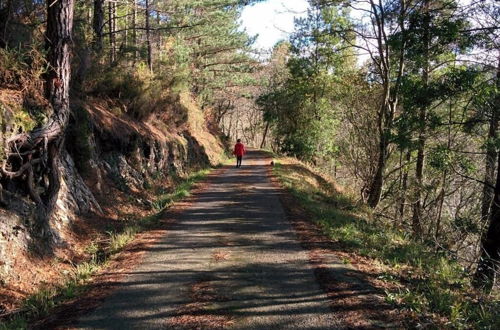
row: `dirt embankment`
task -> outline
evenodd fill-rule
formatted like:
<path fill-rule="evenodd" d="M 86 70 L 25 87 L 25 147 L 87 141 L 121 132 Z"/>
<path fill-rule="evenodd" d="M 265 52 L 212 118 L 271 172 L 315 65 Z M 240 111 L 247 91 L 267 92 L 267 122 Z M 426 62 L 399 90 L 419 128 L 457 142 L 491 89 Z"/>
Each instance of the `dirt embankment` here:
<path fill-rule="evenodd" d="M 152 213 L 155 196 L 159 192 L 168 191 L 178 177 L 184 176 L 192 170 L 219 163 L 223 148 L 215 132 L 209 131 L 204 115 L 187 93 L 174 98 L 163 112 L 152 113 L 147 119 L 139 121 L 120 111 L 121 104 L 118 100 L 88 99 L 84 101 L 74 100 L 70 127 L 66 137 L 66 150 L 62 158 L 63 177 L 55 216 L 50 225 L 54 242 L 50 251 L 42 249 L 35 229 L 34 206 L 22 181 L 1 181 L 3 189 L 3 203 L 0 207 L 0 314 L 15 308 L 20 300 L 47 283 L 56 283 L 63 280 L 65 273 L 69 273 L 78 262 L 86 258 L 85 248 L 90 242 L 105 238 L 104 232 L 118 230 L 123 226 Z M 30 129 L 29 114 L 23 109 L 21 92 L 3 89 L 0 94 L 1 128 L 0 145 L 15 131 Z"/>

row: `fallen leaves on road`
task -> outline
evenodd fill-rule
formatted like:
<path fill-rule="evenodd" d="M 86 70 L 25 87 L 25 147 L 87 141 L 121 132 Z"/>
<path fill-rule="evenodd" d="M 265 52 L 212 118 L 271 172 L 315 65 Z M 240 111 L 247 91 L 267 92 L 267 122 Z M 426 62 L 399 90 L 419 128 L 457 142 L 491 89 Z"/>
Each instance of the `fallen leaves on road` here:
<path fill-rule="evenodd" d="M 224 329 L 234 324 L 234 321 L 227 310 L 215 308 L 210 308 L 215 303 L 225 301 L 228 299 L 219 294 L 213 284 L 213 281 L 209 279 L 202 279 L 190 285 L 189 290 L 190 292 L 189 297 L 192 302 L 185 304 L 178 309 L 175 316 L 168 320 L 167 327 L 175 329 Z"/>
<path fill-rule="evenodd" d="M 225 251 L 216 251 L 212 253 L 212 258 L 217 262 L 224 261 L 228 259 L 230 255 L 230 253 Z"/>

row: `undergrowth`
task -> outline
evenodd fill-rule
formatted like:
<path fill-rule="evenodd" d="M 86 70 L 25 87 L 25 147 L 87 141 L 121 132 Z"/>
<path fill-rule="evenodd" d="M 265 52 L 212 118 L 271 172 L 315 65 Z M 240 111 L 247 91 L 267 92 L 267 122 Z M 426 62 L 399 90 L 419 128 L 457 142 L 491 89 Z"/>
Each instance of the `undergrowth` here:
<path fill-rule="evenodd" d="M 0 48 L 0 63 L 3 63 L 0 67 L 0 86 L 21 86 L 25 88 L 30 87 L 35 84 L 39 84 L 41 75 L 46 71 L 47 65 L 44 54 L 38 50 L 36 46 L 28 49 L 12 48 Z"/>
<path fill-rule="evenodd" d="M 191 174 L 186 178 L 178 178 L 174 190 L 168 193 L 160 193 L 153 204 L 154 214 L 130 223 L 119 232 L 111 231 L 106 232 L 107 238 L 103 240 L 91 242 L 84 251 L 90 256 L 86 261 L 73 266 L 72 271 L 66 275 L 62 284 L 54 285 L 46 285 L 25 299 L 18 313 L 5 322 L 0 323 L 0 330 L 15 329 L 25 329 L 29 327 L 30 321 L 47 316 L 55 307 L 68 300 L 76 297 L 88 290 L 88 285 L 93 275 L 106 266 L 112 257 L 124 249 L 140 232 L 157 226 L 164 212 L 177 201 L 187 196 L 195 183 L 201 180 L 209 173 L 211 169 L 203 169 Z"/>
<path fill-rule="evenodd" d="M 381 276 L 383 280 L 398 282 L 400 289 L 395 292 L 387 292 L 386 300 L 395 305 L 410 310 L 419 326 L 461 328 L 500 329 L 500 301 L 498 297 L 484 295 L 472 289 L 470 282 L 470 276 L 458 262 L 444 252 L 437 252 L 432 247 L 413 240 L 402 232 L 374 218 L 367 207 L 358 203 L 352 198 L 333 189 L 333 182 L 327 190 L 324 184 L 325 180 L 306 167 L 296 163 L 291 164 L 276 162 L 274 172 L 282 184 L 295 198 L 327 235 L 340 246 L 342 250 L 378 260 L 387 266 L 388 271 Z"/>
<path fill-rule="evenodd" d="M 124 109 L 117 107 L 113 108 L 114 115 L 120 115 L 123 111 L 134 118 L 141 120 L 146 118 L 155 111 L 160 111 L 168 107 L 170 100 L 170 93 L 164 81 L 154 76 L 145 64 L 140 64 L 133 69 L 119 66 L 106 69 L 105 71 L 95 75 L 97 78 L 92 83 L 91 89 L 95 95 L 118 99 L 123 103 Z"/>

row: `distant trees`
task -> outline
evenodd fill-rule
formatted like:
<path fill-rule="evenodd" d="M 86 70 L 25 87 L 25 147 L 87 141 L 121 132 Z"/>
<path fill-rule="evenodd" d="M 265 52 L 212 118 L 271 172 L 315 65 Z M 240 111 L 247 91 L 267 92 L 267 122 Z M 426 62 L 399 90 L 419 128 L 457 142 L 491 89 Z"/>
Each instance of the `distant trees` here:
<path fill-rule="evenodd" d="M 309 9 L 307 18 L 297 20 L 297 28 L 290 40 L 290 58 L 281 65 L 287 67 L 287 73 L 283 73 L 283 69 L 275 68 L 266 90 L 258 101 L 264 112 L 264 117 L 271 124 L 280 149 L 285 152 L 305 160 L 319 161 L 331 159 L 337 150 L 334 144 L 335 128 L 337 124 L 336 112 L 339 105 L 338 96 L 342 87 L 340 80 L 347 74 L 352 63 L 347 59 L 345 43 L 338 37 L 328 34 L 329 30 L 342 28 L 349 23 L 342 19 L 341 13 L 335 8 L 322 9 L 319 5 Z M 279 53 L 281 49 L 277 47 L 273 56 L 284 56 Z"/>

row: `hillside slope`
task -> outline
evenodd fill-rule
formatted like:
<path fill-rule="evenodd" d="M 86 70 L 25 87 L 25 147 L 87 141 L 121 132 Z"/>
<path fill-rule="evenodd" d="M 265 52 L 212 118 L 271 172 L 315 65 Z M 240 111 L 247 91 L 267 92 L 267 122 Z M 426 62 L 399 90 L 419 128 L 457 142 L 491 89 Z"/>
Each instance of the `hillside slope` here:
<path fill-rule="evenodd" d="M 56 213 L 50 225 L 53 244 L 46 244 L 37 229 L 34 210 L 35 204 L 30 200 L 23 181 L 2 181 L 3 189 L 2 207 L 0 207 L 0 294 L 0 312 L 12 309 L 17 301 L 35 291 L 42 283 L 59 281 L 64 274 L 72 270 L 73 265 L 87 256 L 85 248 L 88 243 L 104 237 L 106 231 L 119 231 L 121 227 L 150 214 L 154 208 L 155 196 L 170 189 L 178 179 L 184 177 L 194 170 L 218 164 L 223 154 L 223 146 L 214 132 L 209 131 L 204 115 L 188 93 L 183 93 L 162 103 L 163 109 L 154 112 L 147 118 L 139 121 L 120 110 L 125 106 L 119 99 L 106 99 L 99 97 L 88 97 L 83 100 L 75 99 L 72 105 L 73 118 L 66 139 L 66 151 L 63 156 L 63 179 L 58 197 Z M 0 93 L 0 107 L 2 114 L 0 141 L 2 147 L 11 133 L 31 129 L 36 123 L 23 105 L 27 96 L 20 91 L 13 89 L 3 89 Z"/>

